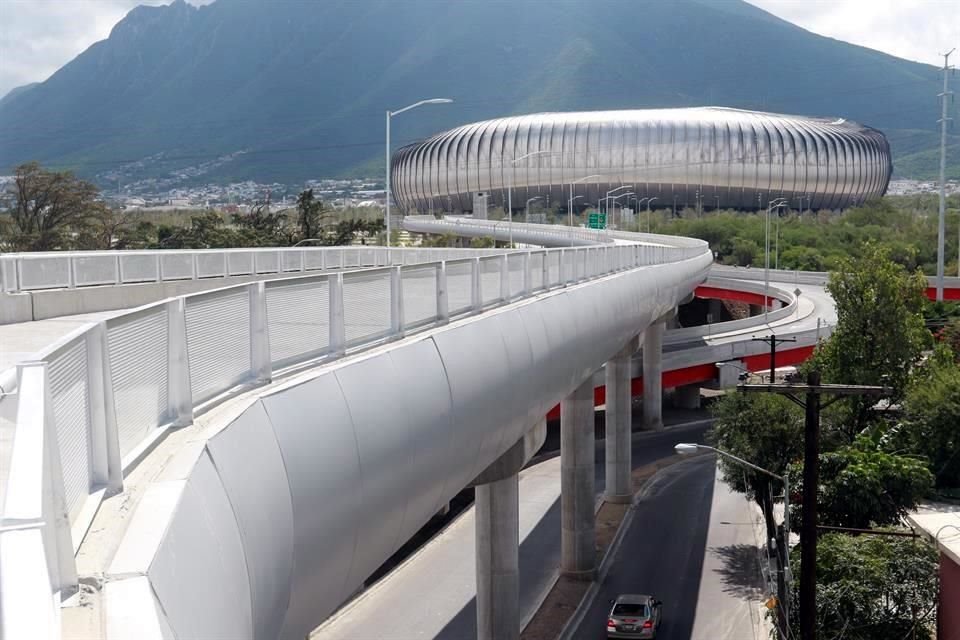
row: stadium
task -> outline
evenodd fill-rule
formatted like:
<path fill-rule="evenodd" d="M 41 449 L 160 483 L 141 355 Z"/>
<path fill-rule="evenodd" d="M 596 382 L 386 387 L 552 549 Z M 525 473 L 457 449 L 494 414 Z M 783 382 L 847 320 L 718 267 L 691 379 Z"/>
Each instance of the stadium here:
<path fill-rule="evenodd" d="M 405 212 L 472 211 L 479 197 L 490 206 L 507 207 L 508 193 L 514 210 L 521 210 L 529 199 L 538 198 L 548 207 L 567 208 L 572 192 L 576 210 L 599 203 L 609 191 L 628 184 L 639 204 L 648 199 L 654 207 L 759 209 L 775 198 L 785 198 L 792 209 L 842 209 L 885 194 L 892 171 L 889 143 L 880 131 L 848 120 L 787 115 L 714 107 L 694 108 L 547 113 L 501 118 L 464 125 L 399 149 L 392 155 L 391 172 L 394 199 Z"/>

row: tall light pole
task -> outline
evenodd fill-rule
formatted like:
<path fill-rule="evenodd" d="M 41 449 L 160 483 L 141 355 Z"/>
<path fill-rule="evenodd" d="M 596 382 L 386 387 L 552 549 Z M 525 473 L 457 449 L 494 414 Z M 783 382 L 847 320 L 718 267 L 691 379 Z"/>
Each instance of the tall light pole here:
<path fill-rule="evenodd" d="M 531 152 L 517 158 L 512 159 L 510 171 L 508 178 L 508 203 L 509 227 L 509 243 L 512 247 L 513 242 L 512 237 L 512 193 L 513 171 L 514 171 L 516 162 L 534 156 L 546 154 L 552 154 L 557 152 L 546 150 L 539 150 L 537 151 Z"/>
<path fill-rule="evenodd" d="M 678 443 L 675 447 L 675 452 L 680 455 L 686 455 L 694 453 L 699 450 L 709 450 L 740 465 L 766 475 L 782 482 L 784 487 L 784 517 L 782 546 L 781 553 L 777 554 L 780 561 L 782 575 L 785 587 L 779 595 L 783 598 L 783 608 L 780 619 L 786 624 L 780 627 L 781 631 L 786 630 L 785 636 L 789 636 L 789 600 L 790 596 L 789 573 L 789 534 L 790 530 L 789 487 L 789 471 L 782 476 L 758 466 L 725 451 L 705 445 L 692 443 Z"/>
<path fill-rule="evenodd" d="M 943 301 L 945 246 L 945 164 L 947 117 L 947 102 L 949 94 L 948 87 L 949 68 L 948 60 L 954 49 L 950 51 L 944 54 L 943 79 L 943 91 L 940 95 L 941 101 L 941 117 L 939 121 L 941 128 L 939 194 L 938 243 L 937 275 L 936 284 L 936 301 Z M 958 270 L 960 270 L 960 255 L 958 255 Z"/>
<path fill-rule="evenodd" d="M 386 246 L 389 247 L 391 240 L 391 221 L 390 212 L 391 190 L 391 161 L 390 128 L 392 116 L 398 115 L 404 112 L 426 104 L 440 104 L 453 102 L 453 100 L 445 98 L 433 98 L 419 101 L 396 111 L 386 110 L 386 191 L 385 195 L 386 229 Z"/>
<path fill-rule="evenodd" d="M 614 217 L 615 219 L 616 202 L 619 198 L 624 197 L 635 195 L 635 192 L 626 192 L 613 197 L 612 196 L 612 201 L 614 208 Z M 608 228 L 609 226 L 609 220 L 608 222 Z M 609 209 L 609 203 L 608 206 Z"/>
<path fill-rule="evenodd" d="M 525 207 L 524 209 L 525 211 L 524 223 L 529 223 L 529 207 L 530 203 L 539 199 L 543 199 L 543 196 L 536 196 L 526 200 Z"/>
<path fill-rule="evenodd" d="M 773 207 L 778 209 L 786 204 L 786 199 L 782 198 L 778 198 L 769 202 L 766 210 L 765 221 L 765 258 L 764 281 L 764 321 L 768 322 L 769 298 L 769 248 L 770 250 L 769 235 L 770 228 L 769 221 L 770 214 Z"/>
<path fill-rule="evenodd" d="M 652 197 L 647 200 L 647 233 L 650 233 L 651 213 L 651 206 L 652 202 L 658 199 L 658 197 Z"/>
<path fill-rule="evenodd" d="M 609 210 L 609 199 L 612 194 L 623 189 L 633 188 L 633 185 L 621 185 L 621 186 L 611 190 L 607 192 L 604 198 L 605 206 Z"/>
<path fill-rule="evenodd" d="M 594 174 L 580 178 L 571 182 L 570 185 L 570 195 L 568 211 L 569 228 L 571 228 L 570 243 L 571 247 L 573 243 L 572 227 L 573 229 L 573 202 L 578 198 L 574 198 L 573 193 L 574 185 L 590 179 L 602 177 L 598 174 Z"/>

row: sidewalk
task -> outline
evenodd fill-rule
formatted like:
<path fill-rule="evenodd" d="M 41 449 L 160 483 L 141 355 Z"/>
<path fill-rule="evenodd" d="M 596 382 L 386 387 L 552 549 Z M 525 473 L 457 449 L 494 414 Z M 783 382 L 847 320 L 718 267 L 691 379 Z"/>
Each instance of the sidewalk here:
<path fill-rule="evenodd" d="M 767 595 L 761 570 L 761 561 L 765 527 L 759 507 L 742 494 L 735 493 L 723 482 L 718 468 L 715 482 L 703 566 L 691 640 L 727 640 L 767 639 L 772 626 L 765 616 L 766 609 L 763 605 Z"/>

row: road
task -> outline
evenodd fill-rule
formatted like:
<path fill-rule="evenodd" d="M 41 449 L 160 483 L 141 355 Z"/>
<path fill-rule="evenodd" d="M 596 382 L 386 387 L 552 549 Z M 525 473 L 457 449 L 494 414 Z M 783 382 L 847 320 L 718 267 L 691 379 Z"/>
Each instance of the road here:
<path fill-rule="evenodd" d="M 663 621 L 658 637 L 667 640 L 688 640 L 691 636 L 700 584 L 715 481 L 715 460 L 713 456 L 704 456 L 669 468 L 659 474 L 638 504 L 632 520 L 617 551 L 610 569 L 592 605 L 571 638 L 606 638 L 605 626 L 610 600 L 622 593 L 649 593 L 663 601 Z"/>
<path fill-rule="evenodd" d="M 476 637 L 475 572 L 473 561 L 474 530 L 473 513 L 470 508 L 425 547 L 385 580 L 371 589 L 312 635 L 313 640 L 357 640 L 370 637 L 367 626 L 390 610 L 391 625 L 377 628 L 377 637 L 387 640 L 408 640 L 415 638 L 446 640 L 463 640 Z M 523 472 L 520 494 L 520 611 L 532 610 L 545 590 L 551 585 L 560 560 L 560 538 L 559 457 L 535 465 Z M 673 427 L 661 432 L 634 434 L 632 445 L 634 467 L 639 467 L 674 454 L 673 447 L 677 442 L 701 442 L 708 425 L 701 423 L 691 426 Z M 596 491 L 601 493 L 604 484 L 603 441 L 597 443 Z M 710 506 L 709 497 L 703 511 L 708 516 Z"/>

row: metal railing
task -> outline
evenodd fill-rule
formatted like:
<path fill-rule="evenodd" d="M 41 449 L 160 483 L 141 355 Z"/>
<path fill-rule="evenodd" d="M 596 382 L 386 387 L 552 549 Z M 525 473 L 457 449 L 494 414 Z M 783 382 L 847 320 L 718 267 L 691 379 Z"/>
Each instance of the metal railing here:
<path fill-rule="evenodd" d="M 693 247 L 609 245 L 516 251 L 398 250 L 297 250 L 291 263 L 285 250 L 218 252 L 219 272 L 207 262 L 205 252 L 189 252 L 190 274 L 236 273 L 240 254 L 246 269 L 319 266 L 356 269 L 241 284 L 160 301 L 81 328 L 38 354 L 33 362 L 18 364 L 16 394 L 0 397 L 0 417 L 15 415 L 15 432 L 3 502 L 0 543 L 37 561 L 31 570 L 43 572 L 52 591 L 76 581 L 73 556 L 92 521 L 104 493 L 122 489 L 124 475 L 169 428 L 191 424 L 196 413 L 215 401 L 271 380 L 277 372 L 320 364 L 465 317 L 549 291 L 633 268 L 693 258 Z M 17 270 L 62 259 L 71 286 L 123 281 L 126 254 L 113 254 L 101 278 L 88 276 L 103 263 L 76 255 L 61 258 L 14 256 Z M 18 606 L 3 606 L 1 622 L 13 629 L 22 615 L 43 615 Z M 146 264 L 164 274 L 164 257 L 152 255 Z M 34 275 L 30 286 L 44 286 L 57 280 Z M 3 595 L 14 593 L 5 582 L 18 574 L 5 569 Z M 39 543 L 44 555 L 33 553 Z M 51 514 L 65 515 L 54 522 Z"/>
<path fill-rule="evenodd" d="M 262 248 L 236 249 L 19 253 L 0 255 L 0 290 L 7 293 L 126 284 L 135 284 L 277 274 L 290 274 L 419 263 L 477 255 L 486 255 L 497 251 L 447 248 L 415 248 L 398 250 L 381 247 L 350 246 L 346 247 Z"/>

